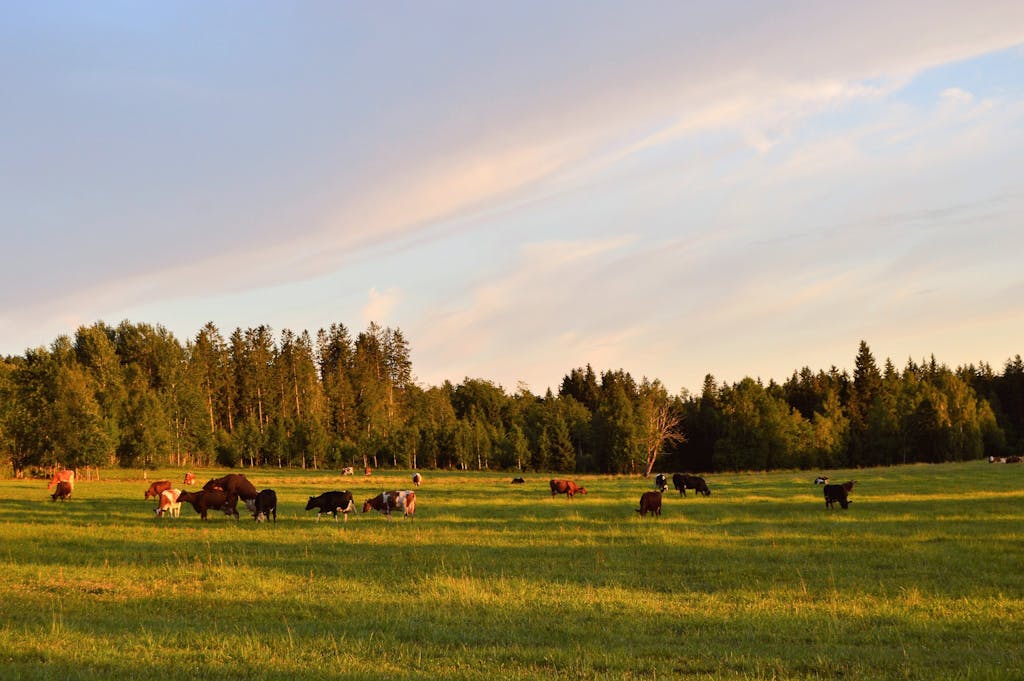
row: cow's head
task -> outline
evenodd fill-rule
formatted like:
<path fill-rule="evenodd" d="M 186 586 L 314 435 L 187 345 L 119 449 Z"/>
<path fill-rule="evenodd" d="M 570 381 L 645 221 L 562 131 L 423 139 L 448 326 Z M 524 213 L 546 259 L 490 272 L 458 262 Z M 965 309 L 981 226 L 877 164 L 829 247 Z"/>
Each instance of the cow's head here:
<path fill-rule="evenodd" d="M 576 494 L 586 495 L 587 491 L 585 487 L 580 487 L 576 490 Z"/>
<path fill-rule="evenodd" d="M 372 509 L 373 507 L 372 499 L 369 499 L 364 502 L 362 509 L 362 512 L 365 513 Z"/>

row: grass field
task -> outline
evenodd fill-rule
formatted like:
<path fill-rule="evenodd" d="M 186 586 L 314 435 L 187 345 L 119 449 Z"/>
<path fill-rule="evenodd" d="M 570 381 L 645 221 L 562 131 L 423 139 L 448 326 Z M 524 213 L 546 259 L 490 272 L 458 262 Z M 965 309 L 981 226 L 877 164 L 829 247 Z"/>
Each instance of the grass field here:
<path fill-rule="evenodd" d="M 425 472 L 415 522 L 388 522 L 382 515 L 355 513 L 347 524 L 317 520 L 303 509 L 308 496 L 332 489 L 352 489 L 357 503 L 385 489 L 410 487 L 407 473 L 343 478 L 334 473 L 244 469 L 258 488 L 275 488 L 281 502 L 276 526 L 214 514 L 205 523 L 185 504 L 180 519 L 155 518 L 139 471 L 104 471 L 102 481 L 78 482 L 72 501 L 52 503 L 41 480 L 0 480 L 0 679 L 312 679 L 1022 679 L 1024 670 L 1024 466 L 972 463 L 830 472 L 833 482 L 856 478 L 850 510 L 826 510 L 812 471 L 706 476 L 713 493 L 708 499 L 667 493 L 661 519 L 641 518 L 633 510 L 651 483 L 643 478 L 579 476 L 591 493 L 574 501 L 550 498 L 546 476 L 527 474 L 527 485 L 509 485 L 512 475 Z M 181 481 L 181 470 L 148 475 Z M 197 471 L 200 483 L 224 471 Z"/>

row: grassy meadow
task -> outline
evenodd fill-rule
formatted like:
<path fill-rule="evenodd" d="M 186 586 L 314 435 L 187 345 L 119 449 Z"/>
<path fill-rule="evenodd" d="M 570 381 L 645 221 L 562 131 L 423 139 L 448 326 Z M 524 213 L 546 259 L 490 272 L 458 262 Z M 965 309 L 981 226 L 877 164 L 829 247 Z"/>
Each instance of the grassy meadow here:
<path fill-rule="evenodd" d="M 154 518 L 155 501 L 142 499 L 148 483 L 138 471 L 104 470 L 100 481 L 79 481 L 70 502 L 51 502 L 43 480 L 0 480 L 0 679 L 239 679 L 258 680 L 389 679 L 1021 679 L 1024 670 L 1024 466 L 971 462 L 830 472 L 833 482 L 857 479 L 848 511 L 826 509 L 813 471 L 709 475 L 710 498 L 666 492 L 662 518 L 640 518 L 634 510 L 653 482 L 639 477 L 578 476 L 590 493 L 573 501 L 549 496 L 547 476 L 526 474 L 526 485 L 510 485 L 511 474 L 425 471 L 415 522 L 388 521 L 377 513 L 355 513 L 347 523 L 320 520 L 303 509 L 308 496 L 332 489 L 352 489 L 358 504 L 380 491 L 411 486 L 407 472 L 343 478 L 336 472 L 243 470 L 258 488 L 274 488 L 279 497 L 278 523 L 257 525 L 243 510 L 241 522 L 218 513 L 205 522 L 185 503 L 180 518 Z M 183 470 L 161 470 L 147 479 L 172 478 L 179 488 Z M 199 484 L 224 470 L 196 471 Z"/>

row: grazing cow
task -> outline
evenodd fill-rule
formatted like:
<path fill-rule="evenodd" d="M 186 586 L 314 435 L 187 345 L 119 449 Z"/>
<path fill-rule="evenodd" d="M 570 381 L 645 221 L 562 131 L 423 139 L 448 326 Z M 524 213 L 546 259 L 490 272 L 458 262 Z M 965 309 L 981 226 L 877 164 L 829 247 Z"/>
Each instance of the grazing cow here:
<path fill-rule="evenodd" d="M 328 491 L 316 497 L 309 497 L 306 509 L 307 511 L 317 507 L 318 511 L 317 520 L 319 522 L 321 516 L 325 514 L 332 514 L 336 522 L 339 511 L 343 513 L 345 521 L 347 524 L 348 514 L 354 510 L 354 502 L 353 495 L 348 491 Z"/>
<path fill-rule="evenodd" d="M 63 470 L 57 471 L 53 474 L 49 483 L 48 484 L 48 489 L 53 488 L 61 482 L 67 482 L 73 492 L 75 481 L 75 471 L 70 469 L 61 469 Z"/>
<path fill-rule="evenodd" d="M 187 485 L 191 485 L 195 484 L 195 477 L 194 473 L 190 471 L 185 474 L 183 484 L 187 486 Z"/>
<path fill-rule="evenodd" d="M 158 499 L 163 491 L 171 489 L 173 486 L 170 480 L 159 480 L 153 482 L 148 488 L 144 494 L 144 499 L 148 499 L 151 497 Z"/>
<path fill-rule="evenodd" d="M 654 516 L 661 516 L 662 492 L 658 491 L 650 491 L 642 494 L 640 501 L 640 507 L 637 511 L 641 517 L 645 516 L 649 511 Z"/>
<path fill-rule="evenodd" d="M 181 491 L 177 489 L 170 489 L 160 492 L 159 505 L 154 511 L 157 517 L 161 517 L 165 513 L 169 513 L 173 517 L 180 517 L 180 512 L 181 502 L 179 498 Z"/>
<path fill-rule="evenodd" d="M 511 484 L 524 484 L 525 482 L 524 478 L 519 477 L 517 478 L 512 479 Z"/>
<path fill-rule="evenodd" d="M 1013 455 L 1014 456 L 1009 456 L 1005 458 L 1005 463 L 1020 463 L 1024 462 L 1024 460 L 1021 456 Z"/>
<path fill-rule="evenodd" d="M 587 492 L 585 488 L 576 484 L 574 481 L 561 479 L 553 479 L 549 482 L 552 498 L 558 494 L 566 494 L 570 501 L 577 494 L 585 495 Z"/>
<path fill-rule="evenodd" d="M 236 505 L 238 497 L 243 500 L 254 500 L 257 495 L 257 491 L 254 485 L 242 474 L 229 474 L 221 478 L 209 480 L 203 487 L 204 490 L 223 490 L 228 496 L 229 502 L 232 507 Z"/>
<path fill-rule="evenodd" d="M 665 492 L 667 489 L 667 479 L 665 475 L 659 472 L 655 479 L 655 488 L 660 492 Z"/>
<path fill-rule="evenodd" d="M 275 491 L 270 489 L 266 489 L 260 491 L 253 500 L 245 500 L 244 502 L 248 510 L 253 513 L 254 520 L 257 522 L 268 520 L 273 516 L 273 522 L 276 523 L 276 518 L 277 496 Z"/>
<path fill-rule="evenodd" d="M 829 478 L 826 476 L 820 476 L 815 479 L 814 484 L 817 485 L 824 485 L 829 483 Z"/>
<path fill-rule="evenodd" d="M 365 471 L 364 475 L 366 476 L 370 476 L 372 473 L 372 468 L 368 467 L 365 467 Z"/>
<path fill-rule="evenodd" d="M 842 484 L 826 484 L 823 490 L 826 508 L 833 508 L 833 503 L 838 502 L 842 509 L 847 509 L 849 505 L 848 494 L 852 489 L 856 481 L 850 481 Z"/>
<path fill-rule="evenodd" d="M 59 499 L 63 502 L 64 501 L 70 499 L 73 489 L 73 488 L 70 482 L 62 480 L 56 483 L 55 491 L 51 496 L 51 501 L 55 501 Z"/>
<path fill-rule="evenodd" d="M 392 511 L 403 511 L 403 520 L 407 518 L 414 520 L 416 504 L 416 492 L 409 490 L 384 492 L 371 499 L 365 501 L 361 512 L 365 513 L 372 509 L 382 513 L 390 520 Z"/>
<path fill-rule="evenodd" d="M 695 490 L 696 492 L 705 496 L 710 496 L 711 493 L 704 479 L 700 477 L 677 473 L 673 475 L 673 486 L 679 491 L 681 496 L 686 496 L 686 488 Z"/>
<path fill-rule="evenodd" d="M 412 481 L 416 487 L 420 486 L 422 479 L 422 475 L 418 472 L 417 472 L 412 475 Z"/>
<path fill-rule="evenodd" d="M 343 475 L 354 475 L 354 468 L 352 467 L 344 467 L 342 471 Z"/>
<path fill-rule="evenodd" d="M 227 515 L 231 515 L 238 520 L 239 516 L 236 506 L 238 497 L 219 489 L 204 489 L 196 492 L 181 491 L 178 498 L 179 502 L 185 502 L 190 503 L 203 520 L 207 519 L 207 510 L 221 510 Z"/>

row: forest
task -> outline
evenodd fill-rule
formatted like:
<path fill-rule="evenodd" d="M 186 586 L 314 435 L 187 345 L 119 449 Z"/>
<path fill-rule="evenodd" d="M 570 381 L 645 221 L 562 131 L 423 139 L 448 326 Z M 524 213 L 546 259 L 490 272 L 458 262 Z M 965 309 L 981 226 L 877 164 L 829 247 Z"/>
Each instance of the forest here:
<path fill-rule="evenodd" d="M 417 385 L 407 339 L 401 331 L 372 324 L 354 336 L 342 323 L 311 333 L 284 330 L 276 336 L 268 326 L 235 330 L 226 338 L 212 322 L 183 344 L 162 326 L 125 321 L 115 327 L 99 322 L 18 356 L 0 357 L 0 459 L 15 477 L 50 467 L 290 467 L 334 470 L 342 467 L 519 470 L 618 474 L 657 470 L 698 472 L 853 467 L 975 459 L 1024 452 L 1024 363 L 1018 354 L 997 371 L 986 363 L 951 369 L 932 358 L 897 368 L 889 358 L 879 365 L 866 342 L 860 341 L 853 371 L 798 369 L 782 384 L 747 377 L 731 385 L 706 375 L 700 394 L 672 393 L 657 379 L 636 379 L 623 369 L 596 371 L 590 366 L 570 369 L 555 392 L 537 395 L 522 387 L 513 393 L 487 379 L 466 377 L 459 384 Z"/>

